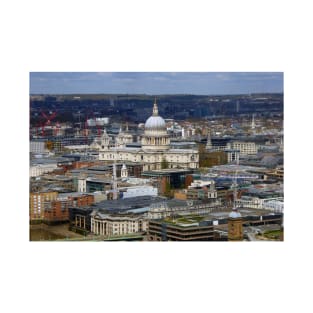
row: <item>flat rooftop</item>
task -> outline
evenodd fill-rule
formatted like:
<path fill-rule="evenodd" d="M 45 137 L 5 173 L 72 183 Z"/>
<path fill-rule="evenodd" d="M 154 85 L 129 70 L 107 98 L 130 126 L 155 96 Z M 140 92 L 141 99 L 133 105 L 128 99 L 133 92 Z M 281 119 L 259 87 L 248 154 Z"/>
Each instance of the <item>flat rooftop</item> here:
<path fill-rule="evenodd" d="M 108 200 L 102 201 L 92 206 L 93 208 L 101 210 L 101 209 L 111 211 L 121 211 L 135 209 L 148 207 L 153 203 L 161 202 L 166 200 L 166 198 L 157 196 L 136 196 L 138 197 L 126 198 L 127 199 Z"/>
<path fill-rule="evenodd" d="M 171 169 L 164 169 L 156 170 L 146 171 L 142 173 L 142 175 L 147 176 L 159 175 L 163 175 L 175 173 L 192 173 L 195 171 L 191 169 L 181 169 L 173 168 Z"/>
<path fill-rule="evenodd" d="M 187 224 L 198 223 L 207 221 L 211 221 L 215 225 L 222 225 L 227 224 L 229 215 L 232 209 L 219 207 L 215 209 L 210 213 L 206 214 L 200 216 L 195 214 L 179 214 L 178 218 L 169 217 L 161 220 L 168 222 L 172 224 L 179 224 L 183 223 Z M 239 211 L 244 220 L 248 220 L 254 217 L 268 216 L 283 215 L 280 213 L 274 213 L 269 210 L 249 208 L 239 209 Z"/>

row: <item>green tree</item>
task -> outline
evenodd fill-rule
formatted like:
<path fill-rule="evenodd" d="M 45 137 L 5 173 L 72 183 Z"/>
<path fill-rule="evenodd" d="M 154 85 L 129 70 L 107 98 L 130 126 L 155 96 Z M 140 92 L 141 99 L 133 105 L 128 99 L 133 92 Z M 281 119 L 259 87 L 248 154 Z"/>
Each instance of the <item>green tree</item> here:
<path fill-rule="evenodd" d="M 165 157 L 163 157 L 161 164 L 161 169 L 165 169 L 169 168 L 169 164 Z"/>
<path fill-rule="evenodd" d="M 169 182 L 166 182 L 164 195 L 167 197 L 171 197 L 173 192 L 172 191 L 171 186 Z"/>
<path fill-rule="evenodd" d="M 45 144 L 45 148 L 49 150 L 49 151 L 53 150 L 54 146 L 54 143 L 51 141 L 47 141 Z"/>

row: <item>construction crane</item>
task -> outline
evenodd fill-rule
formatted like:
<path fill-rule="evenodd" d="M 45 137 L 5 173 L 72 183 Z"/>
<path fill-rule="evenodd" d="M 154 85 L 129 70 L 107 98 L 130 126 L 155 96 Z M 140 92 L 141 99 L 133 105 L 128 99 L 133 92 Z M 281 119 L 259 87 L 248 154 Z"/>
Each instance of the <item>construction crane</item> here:
<path fill-rule="evenodd" d="M 97 124 L 97 120 L 98 119 L 94 118 L 96 127 L 97 129 L 97 136 L 100 137 L 101 135 L 101 130 L 100 125 Z"/>
<path fill-rule="evenodd" d="M 54 131 L 54 136 L 56 136 L 60 135 L 61 126 L 59 122 L 57 122 L 53 131 Z"/>
<path fill-rule="evenodd" d="M 96 118 L 94 113 L 93 111 L 89 111 L 87 114 L 87 120 L 91 119 L 89 120 L 94 121 L 94 123 L 97 129 L 97 136 L 100 137 L 101 135 L 101 131 L 102 131 L 100 126 L 97 122 L 97 118 Z"/>
<path fill-rule="evenodd" d="M 50 125 L 52 120 L 56 117 L 57 113 L 56 112 L 50 113 L 52 112 L 48 112 L 51 114 L 49 116 L 42 111 L 41 112 L 42 117 L 45 119 L 45 122 L 41 123 L 42 132 L 41 135 L 44 136 L 45 136 L 45 127 L 48 125 Z"/>

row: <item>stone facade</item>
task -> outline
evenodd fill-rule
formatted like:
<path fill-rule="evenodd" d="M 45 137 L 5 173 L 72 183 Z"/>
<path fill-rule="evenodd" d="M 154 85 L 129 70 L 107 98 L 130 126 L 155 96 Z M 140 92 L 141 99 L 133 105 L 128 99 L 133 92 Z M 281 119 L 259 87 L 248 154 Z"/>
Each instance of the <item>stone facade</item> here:
<path fill-rule="evenodd" d="M 91 215 L 91 232 L 97 235 L 108 236 L 116 236 L 142 232 L 146 231 L 148 227 L 148 221 L 141 217 L 135 216 L 134 217 L 130 216 L 112 216 L 107 214 L 103 214 L 98 212 L 93 212 Z"/>
<path fill-rule="evenodd" d="M 258 152 L 256 144 L 253 142 L 234 141 L 232 142 L 227 144 L 227 149 L 229 149 L 238 150 L 241 156 L 244 155 L 254 155 Z"/>
<path fill-rule="evenodd" d="M 231 241 L 239 241 L 243 240 L 243 232 L 242 217 L 239 216 L 235 218 L 229 218 L 228 223 L 228 240 Z"/>
<path fill-rule="evenodd" d="M 158 115 L 157 103 L 154 103 L 153 114 L 145 123 L 145 131 L 141 141 L 141 148 L 137 148 L 127 147 L 126 144 L 132 140 L 130 135 L 126 132 L 121 132 L 117 137 L 115 147 L 110 146 L 110 139 L 105 130 L 99 141 L 92 143 L 92 147 L 99 149 L 99 160 L 104 161 L 114 161 L 123 162 L 123 161 L 139 163 L 143 164 L 143 171 L 158 169 L 160 169 L 165 166 L 169 168 L 199 168 L 199 154 L 197 149 L 170 149 L 170 139 L 163 118 Z"/>

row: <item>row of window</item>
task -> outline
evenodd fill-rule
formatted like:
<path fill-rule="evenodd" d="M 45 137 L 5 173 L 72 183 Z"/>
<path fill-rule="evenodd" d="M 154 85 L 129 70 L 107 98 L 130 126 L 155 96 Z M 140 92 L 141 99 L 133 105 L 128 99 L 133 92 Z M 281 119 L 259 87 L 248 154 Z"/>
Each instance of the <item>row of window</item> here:
<path fill-rule="evenodd" d="M 114 159 L 114 154 L 109 154 L 108 157 L 108 159 Z M 194 155 L 193 154 L 190 158 L 191 161 L 194 161 L 196 159 Z M 157 159 L 159 160 L 153 160 L 156 162 L 160 162 L 162 161 L 161 156 Z M 145 160 L 147 161 L 151 161 L 151 157 L 149 155 Z M 178 162 L 179 160 L 182 156 L 176 155 L 176 158 Z M 143 161 L 144 159 L 144 155 L 140 155 L 140 160 Z M 173 162 L 173 158 L 175 158 L 175 156 L 171 155 L 170 158 Z M 120 160 L 123 160 L 123 157 L 120 153 L 119 158 L 120 156 Z M 137 157 L 139 156 L 135 156 L 134 161 L 135 162 L 137 162 Z M 128 154 L 125 154 L 126 158 L 124 159 L 128 160 Z M 102 158 L 104 159 L 105 158 L 105 154 L 102 154 Z M 184 160 L 186 160 L 186 156 L 184 156 Z"/>

